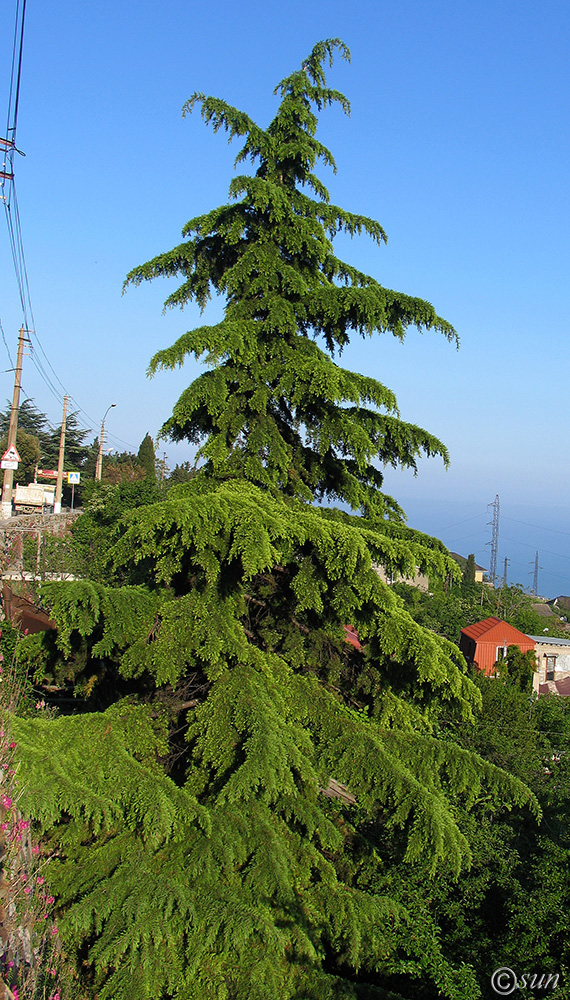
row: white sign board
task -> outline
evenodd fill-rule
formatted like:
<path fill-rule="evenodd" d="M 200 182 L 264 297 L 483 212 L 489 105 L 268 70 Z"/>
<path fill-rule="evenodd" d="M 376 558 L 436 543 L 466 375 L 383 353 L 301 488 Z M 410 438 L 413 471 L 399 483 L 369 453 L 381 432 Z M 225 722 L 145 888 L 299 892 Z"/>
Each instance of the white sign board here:
<path fill-rule="evenodd" d="M 2 456 L 2 461 L 9 461 L 19 463 L 20 461 L 20 457 L 14 445 L 12 445 Z M 9 468 L 12 466 L 8 466 Z"/>
<path fill-rule="evenodd" d="M 18 468 L 19 462 L 14 460 L 6 459 L 2 459 L 0 463 L 0 468 L 4 469 L 8 469 L 17 470 Z"/>
<path fill-rule="evenodd" d="M 80 472 L 67 472 L 67 482 L 71 485 L 80 483 Z"/>

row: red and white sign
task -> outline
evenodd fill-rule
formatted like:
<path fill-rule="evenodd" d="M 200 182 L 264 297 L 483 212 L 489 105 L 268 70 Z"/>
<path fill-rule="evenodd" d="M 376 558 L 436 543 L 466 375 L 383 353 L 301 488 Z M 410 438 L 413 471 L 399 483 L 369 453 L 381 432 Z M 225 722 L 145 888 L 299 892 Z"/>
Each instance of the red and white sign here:
<path fill-rule="evenodd" d="M 37 475 L 44 478 L 57 478 L 58 474 L 57 470 L 49 470 L 37 469 Z"/>
<path fill-rule="evenodd" d="M 14 445 L 11 445 L 2 456 L 2 461 L 7 461 L 19 463 L 20 461 L 20 457 Z"/>

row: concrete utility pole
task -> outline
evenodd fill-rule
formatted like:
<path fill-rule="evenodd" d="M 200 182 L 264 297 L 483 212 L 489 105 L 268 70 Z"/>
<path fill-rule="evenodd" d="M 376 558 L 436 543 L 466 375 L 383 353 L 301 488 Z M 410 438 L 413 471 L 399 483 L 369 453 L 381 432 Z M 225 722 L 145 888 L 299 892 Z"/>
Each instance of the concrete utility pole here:
<path fill-rule="evenodd" d="M 66 414 L 68 397 L 65 394 L 63 402 L 63 410 L 59 449 L 57 477 L 54 505 L 54 513 L 58 515 L 61 511 L 61 502 L 63 479 L 64 464 L 65 444 Z"/>
<path fill-rule="evenodd" d="M 16 445 L 21 384 L 22 361 L 24 344 L 26 330 L 21 326 L 19 334 L 16 366 L 15 371 L 14 387 L 8 435 L 7 450 Z M 1 511 L 3 520 L 11 517 L 12 509 L 13 469 L 4 469 Z"/>
<path fill-rule="evenodd" d="M 508 557 L 505 557 L 504 564 L 504 568 L 503 585 L 506 589 L 507 585 L 508 563 L 509 562 Z"/>
<path fill-rule="evenodd" d="M 102 421 L 100 441 L 95 473 L 95 480 L 100 482 L 102 475 L 102 465 L 104 441 L 105 421 L 107 415 L 110 409 L 117 405 L 113 403 L 107 408 Z"/>

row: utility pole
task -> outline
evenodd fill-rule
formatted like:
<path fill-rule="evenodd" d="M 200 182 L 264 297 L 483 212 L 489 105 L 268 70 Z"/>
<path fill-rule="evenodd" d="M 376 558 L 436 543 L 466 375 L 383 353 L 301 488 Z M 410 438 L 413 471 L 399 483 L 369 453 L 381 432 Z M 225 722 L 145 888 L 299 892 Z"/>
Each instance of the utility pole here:
<path fill-rule="evenodd" d="M 507 557 L 505 557 L 504 564 L 504 568 L 503 585 L 506 589 L 507 585 L 507 579 L 508 561 L 509 561 Z"/>
<path fill-rule="evenodd" d="M 7 450 L 16 445 L 21 384 L 22 361 L 25 336 L 27 332 L 22 325 L 19 334 L 13 396 L 8 434 Z M 5 469 L 3 479 L 2 502 L 2 518 L 7 519 L 11 517 L 12 509 L 13 469 Z"/>
<path fill-rule="evenodd" d="M 102 422 L 98 454 L 95 473 L 95 481 L 100 481 L 102 476 L 102 465 L 104 441 L 105 421 L 107 415 L 110 409 L 116 406 L 113 402 L 107 409 L 104 415 Z"/>
<path fill-rule="evenodd" d="M 488 523 L 492 525 L 492 533 L 489 576 L 494 587 L 496 582 L 497 574 L 498 543 L 499 531 L 499 523 L 500 505 L 499 496 L 496 495 L 495 500 L 492 504 L 488 504 L 488 507 L 493 507 L 493 521 Z"/>
<path fill-rule="evenodd" d="M 59 449 L 57 479 L 54 506 L 54 513 L 58 515 L 61 511 L 61 502 L 63 479 L 65 444 L 66 414 L 68 397 L 66 394 L 63 401 L 63 410 Z"/>

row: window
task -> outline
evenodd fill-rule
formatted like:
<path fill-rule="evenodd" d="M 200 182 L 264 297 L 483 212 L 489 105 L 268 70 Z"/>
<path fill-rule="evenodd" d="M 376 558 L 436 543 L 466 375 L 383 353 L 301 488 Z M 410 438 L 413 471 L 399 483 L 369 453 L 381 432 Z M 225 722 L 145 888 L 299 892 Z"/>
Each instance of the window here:
<path fill-rule="evenodd" d="M 545 677 L 547 681 L 555 679 L 556 655 L 550 655 L 544 654 L 546 662 Z"/>
<path fill-rule="evenodd" d="M 498 646 L 496 649 L 496 661 L 501 661 L 506 659 L 508 648 L 505 644 L 505 646 Z"/>

